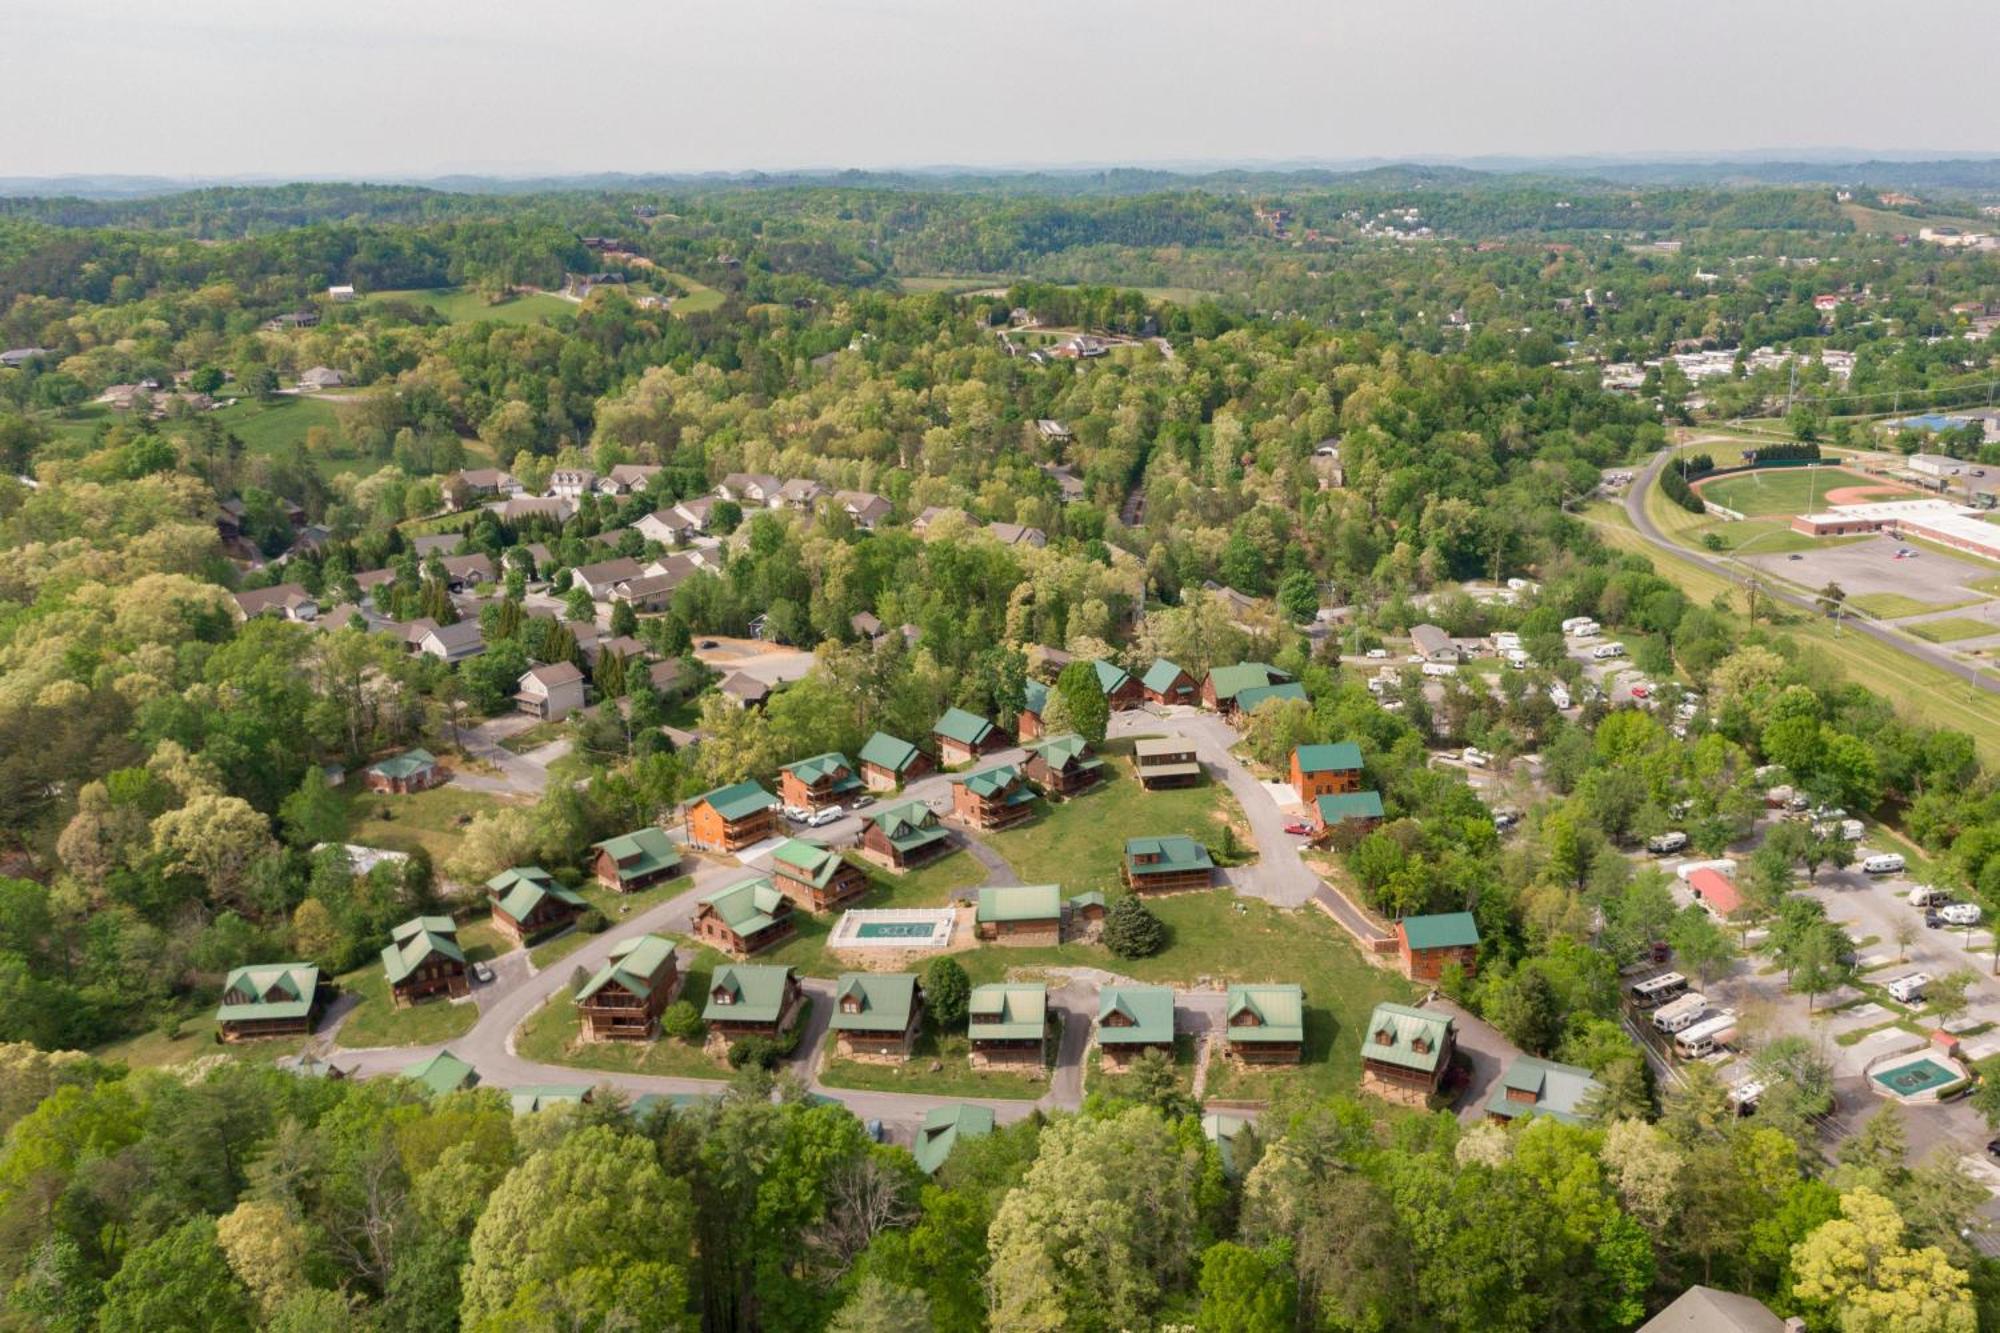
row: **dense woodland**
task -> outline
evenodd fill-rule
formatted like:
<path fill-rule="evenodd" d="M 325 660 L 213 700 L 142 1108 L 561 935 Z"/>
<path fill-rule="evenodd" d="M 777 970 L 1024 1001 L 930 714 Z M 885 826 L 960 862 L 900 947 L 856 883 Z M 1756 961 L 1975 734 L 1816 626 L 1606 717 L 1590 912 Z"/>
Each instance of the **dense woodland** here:
<path fill-rule="evenodd" d="M 1960 890 L 2000 906 L 2000 792 L 1966 735 L 1929 726 L 1800 649 L 1766 608 L 1696 602 L 1645 562 L 1608 551 L 1576 510 L 1605 469 L 1642 460 L 1697 410 L 1672 383 L 1647 398 L 1605 392 L 1596 365 L 1698 346 L 1855 351 L 1847 383 L 1808 363 L 1799 425 L 1839 436 L 1834 395 L 1962 393 L 1995 377 L 1966 307 L 2000 299 L 2000 267 L 1858 230 L 1828 193 L 1379 175 L 1063 191 L 878 182 L 495 196 L 342 185 L 207 191 L 136 201 L 13 200 L 0 207 L 0 348 L 36 348 L 0 386 L 0 1108 L 0 1322 L 56 1329 L 1629 1329 L 1695 1281 L 1747 1292 L 1823 1331 L 2000 1328 L 2000 1272 L 1966 1230 L 1986 1192 L 1949 1159 L 1909 1165 L 1895 1113 L 1834 1146 L 1826 1059 L 1798 1038 L 1763 1045 L 1780 1089 L 1740 1120 L 1711 1074 L 1664 1094 L 1618 1019 L 1619 968 L 1666 940 L 1689 973 L 1719 970 L 1742 944 L 1624 853 L 1669 826 L 1715 853 L 1749 830 L 1773 765 L 1815 798 L 1900 825 Z M 207 1012 L 231 966 L 292 955 L 339 973 L 374 956 L 392 925 L 509 866 L 534 861 L 572 876 L 590 842 L 669 815 L 687 796 L 885 731 L 918 735 L 950 704 L 1012 722 L 1036 646 L 1191 671 L 1261 659 L 1301 678 L 1309 700 L 1267 704 L 1243 722 L 1245 753 L 1276 769 L 1296 743 L 1356 739 L 1389 819 L 1339 851 L 1358 893 L 1384 914 L 1470 909 L 1481 924 L 1481 966 L 1442 985 L 1527 1051 L 1588 1067 L 1606 1088 L 1587 1126 L 1475 1127 L 1346 1098 L 1287 1097 L 1226 1148 L 1169 1079 L 963 1145 L 933 1179 L 851 1116 L 752 1071 L 720 1102 L 633 1108 L 616 1096 L 517 1118 L 491 1090 L 427 1099 L 406 1082 L 319 1082 L 219 1056 L 160 1071 L 79 1054 Z M 613 619 L 681 666 L 671 684 L 599 667 L 592 688 L 627 705 L 595 716 L 542 801 L 478 814 L 451 855 L 354 875 L 339 852 L 345 813 L 321 771 L 416 742 L 447 750 L 465 722 L 506 710 L 525 665 L 579 657 L 561 622 L 521 614 L 523 587 L 614 554 L 659 554 L 626 525 L 739 471 L 882 494 L 894 517 L 866 533 L 837 511 L 721 513 L 727 560 L 684 581 L 663 614 Z M 357 573 L 394 570 L 376 603 L 446 621 L 459 614 L 414 538 L 444 530 L 507 571 L 480 616 L 489 651 L 455 668 L 354 627 L 236 619 L 230 592 L 296 581 L 329 605 L 358 602 Z M 1824 994 L 1851 968 L 1850 941 L 1789 888 L 1846 853 L 1800 827 L 1767 840 L 1742 878 L 1797 990 Z M 1423 620 L 1465 636 L 1515 629 L 1534 662 L 1486 694 L 1453 680 L 1434 703 L 1414 672 L 1381 696 L 1338 662 Z M 1577 677 L 1558 625 L 1578 614 L 1617 628 L 1640 669 L 1701 691 L 1692 725 L 1595 702 L 1568 720 L 1540 687 Z M 501 466 L 535 490 L 555 467 L 659 464 L 641 494 L 585 500 L 567 525 L 444 512 L 452 473 Z M 701 634 L 745 634 L 758 616 L 767 635 L 817 653 L 813 672 L 757 712 L 723 706 L 687 652 Z M 1428 749 L 1541 755 L 1547 784 L 1504 840 L 1486 803 Z M 520 292 L 607 270 L 627 279 L 535 321 L 507 317 Z M 1116 346 L 1091 362 L 1020 355 L 1036 330 L 1097 332 Z M 1765 369 L 1705 388 L 1716 408 L 1759 410 L 1789 388 Z M 451 318 L 415 295 L 446 286 L 480 294 L 494 317 Z M 214 520 L 227 499 L 265 564 L 228 558 Z M 323 365 L 348 387 L 307 407 L 279 391 Z M 1417 208 L 1430 235 L 1386 235 L 1370 221 Z M 104 389 L 153 382 L 134 411 L 95 406 Z M 983 526 L 1038 527 L 1046 547 L 1003 546 Z M 903 290 L 922 275 L 964 275 L 966 295 Z M 257 414 L 317 410 L 309 426 L 272 433 Z M 1532 578 L 1511 606 L 1463 588 Z M 1316 448 L 1337 440 L 1341 484 L 1322 487 Z M 295 555 L 289 504 L 326 535 Z M 698 722 L 701 748 L 676 752 L 661 726 Z M 234 405 L 210 411 L 174 396 L 175 379 Z M 1349 609 L 1335 634 L 1304 633 L 1321 607 Z M 862 636 L 858 613 L 916 633 Z M 1052 466 L 1084 484 L 1065 504 Z"/>

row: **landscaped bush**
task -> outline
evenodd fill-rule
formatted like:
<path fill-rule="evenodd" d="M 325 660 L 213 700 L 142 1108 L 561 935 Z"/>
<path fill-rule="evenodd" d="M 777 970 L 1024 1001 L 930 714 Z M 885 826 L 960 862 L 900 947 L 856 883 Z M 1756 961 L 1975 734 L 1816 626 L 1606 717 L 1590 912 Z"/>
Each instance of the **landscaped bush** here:
<path fill-rule="evenodd" d="M 696 1041 L 702 1036 L 705 1026 L 698 1010 L 694 1004 L 686 1000 L 680 1000 L 667 1007 L 661 1019 L 661 1026 L 666 1035 L 684 1041 Z"/>
<path fill-rule="evenodd" d="M 1141 958 L 1156 955 L 1166 945 L 1166 928 L 1137 896 L 1128 896 L 1116 902 L 1107 914 L 1103 932 L 1104 942 L 1113 954 L 1122 958 Z"/>

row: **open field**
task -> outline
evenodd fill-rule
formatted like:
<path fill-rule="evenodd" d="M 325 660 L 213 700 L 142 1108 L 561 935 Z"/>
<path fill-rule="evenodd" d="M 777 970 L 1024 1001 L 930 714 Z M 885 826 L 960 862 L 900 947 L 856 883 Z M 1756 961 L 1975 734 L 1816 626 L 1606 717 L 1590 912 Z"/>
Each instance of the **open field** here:
<path fill-rule="evenodd" d="M 1858 230 L 1872 234 L 1891 235 L 1908 233 L 1913 236 L 1923 227 L 1945 225 L 1976 232 L 1983 229 L 1979 219 L 1957 217 L 1945 214 L 1915 215 L 1881 209 L 1855 202 L 1840 205 L 1843 214 L 1853 221 Z"/>
<path fill-rule="evenodd" d="M 680 313 L 702 313 L 716 310 L 724 303 L 725 297 L 723 293 L 684 274 L 668 271 L 663 275 L 688 294 L 672 300 L 670 310 Z"/>
<path fill-rule="evenodd" d="M 1879 619 L 1896 619 L 1904 617 L 1938 612 L 1977 604 L 1978 598 L 1939 603 L 1924 601 L 1894 592 L 1877 592 L 1848 597 L 1846 605 Z"/>
<path fill-rule="evenodd" d="M 1900 627 L 1910 634 L 1934 643 L 1945 643 L 1993 635 L 2000 632 L 2000 627 L 1988 622 L 1965 617 L 1944 617 L 1938 619 L 1913 623 Z"/>
<path fill-rule="evenodd" d="M 336 980 L 342 991 L 359 1001 L 341 1025 L 339 1042 L 351 1048 L 418 1045 L 450 1040 L 470 1031 L 478 1019 L 477 1006 L 469 1000 L 455 1003 L 441 998 L 399 1008 L 393 1004 L 380 960 L 372 960 Z"/>
<path fill-rule="evenodd" d="M 1755 471 L 1695 482 L 1695 490 L 1703 499 L 1751 517 L 1803 514 L 1822 511 L 1828 492 L 1845 487 L 1866 487 L 1882 485 L 1881 481 L 1846 469 L 1821 466 Z"/>
<path fill-rule="evenodd" d="M 1048 1089 L 1048 1078 L 1033 1078 L 1020 1073 L 975 1069 L 969 1063 L 970 1042 L 963 1030 L 947 1034 L 927 1014 L 909 1062 L 900 1066 L 838 1058 L 829 1033 L 826 1058 L 820 1070 L 820 1081 L 829 1086 L 869 1091 L 908 1093 L 944 1097 L 1039 1099 Z M 1060 1047 L 1060 1025 L 1051 1025 L 1050 1054 Z M 933 1071 L 933 1062 L 943 1067 Z"/>
<path fill-rule="evenodd" d="M 1032 280 L 1019 275 L 929 274 L 899 276 L 896 280 L 905 293 L 920 294 L 941 292 L 955 294 L 1009 287 L 1017 283 Z M 1192 305 L 1221 297 L 1223 293 L 1213 290 L 1174 285 L 1154 286 L 1137 286 L 1128 283 L 1108 282 L 1100 285 L 1138 292 L 1149 300 L 1170 302 L 1179 305 Z M 1081 284 L 1061 283 L 1053 285 L 1073 287 Z"/>
<path fill-rule="evenodd" d="M 429 852 L 435 863 L 440 864 L 455 851 L 470 818 L 508 803 L 495 795 L 472 791 L 449 784 L 420 793 L 397 795 L 359 790 L 358 778 L 342 790 L 347 794 L 347 841 L 362 845 L 407 852 L 422 848 Z"/>
<path fill-rule="evenodd" d="M 213 1007 L 182 1020 L 177 1036 L 170 1038 L 156 1028 L 100 1046 L 89 1052 L 99 1060 L 122 1063 L 133 1069 L 173 1066 L 221 1055 L 243 1062 L 267 1064 L 303 1049 L 306 1038 L 296 1036 L 264 1039 L 224 1045 L 214 1040 Z"/>
<path fill-rule="evenodd" d="M 483 294 L 458 287 L 392 290 L 369 293 L 361 299 L 368 303 L 403 302 L 427 307 L 454 323 L 487 320 L 503 323 L 535 323 L 557 314 L 574 315 L 579 307 L 574 303 L 547 293 L 529 293 L 495 304 L 489 303 Z"/>

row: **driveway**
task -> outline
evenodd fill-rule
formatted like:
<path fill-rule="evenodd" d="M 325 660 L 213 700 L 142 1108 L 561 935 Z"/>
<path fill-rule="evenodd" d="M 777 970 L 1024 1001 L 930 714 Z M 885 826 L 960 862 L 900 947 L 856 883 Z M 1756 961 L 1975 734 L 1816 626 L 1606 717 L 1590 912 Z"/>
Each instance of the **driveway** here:
<path fill-rule="evenodd" d="M 536 725 L 536 719 L 517 713 L 497 717 L 460 731 L 461 744 L 468 755 L 494 769 L 490 774 L 459 770 L 454 777 L 454 784 L 472 790 L 500 794 L 538 797 L 545 791 L 549 778 L 546 767 L 534 757 L 517 755 L 503 747 L 500 743 Z M 566 753 L 566 742 L 557 742 L 533 752 L 537 756 Z"/>

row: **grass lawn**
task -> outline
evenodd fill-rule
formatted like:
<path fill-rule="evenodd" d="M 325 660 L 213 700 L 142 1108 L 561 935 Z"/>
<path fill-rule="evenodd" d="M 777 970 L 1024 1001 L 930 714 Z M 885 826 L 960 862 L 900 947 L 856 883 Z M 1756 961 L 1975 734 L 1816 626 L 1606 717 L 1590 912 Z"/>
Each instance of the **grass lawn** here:
<path fill-rule="evenodd" d="M 937 907 L 949 903 L 957 892 L 982 882 L 985 868 L 966 851 L 958 850 L 927 866 L 899 877 L 870 862 L 854 859 L 869 873 L 870 889 L 849 907 L 871 909 Z M 801 910 L 794 913 L 795 936 L 784 944 L 748 960 L 757 963 L 785 964 L 795 967 L 802 976 L 834 978 L 851 967 L 826 949 L 826 940 L 839 913 L 817 916 Z"/>
<path fill-rule="evenodd" d="M 1103 1092 L 1115 1095 L 1123 1089 L 1128 1070 L 1106 1070 L 1103 1065 L 1100 1050 L 1093 1039 L 1086 1059 L 1085 1092 Z M 1180 1033 L 1175 1036 L 1173 1058 L 1176 1085 L 1180 1091 L 1191 1095 L 1197 1054 L 1196 1039 L 1192 1033 Z"/>
<path fill-rule="evenodd" d="M 206 1010 L 182 1020 L 177 1037 L 170 1038 L 156 1028 L 93 1049 L 90 1054 L 99 1060 L 122 1063 L 134 1069 L 174 1066 L 219 1055 L 247 1063 L 266 1064 L 301 1051 L 306 1039 L 296 1036 L 222 1044 L 215 1041 L 213 1010 Z"/>
<path fill-rule="evenodd" d="M 1881 619 L 1892 619 L 1953 609 L 1978 603 L 1978 599 L 1938 603 L 1926 602 L 1897 593 L 1870 593 L 1853 596 L 1847 599 L 1846 605 Z"/>
<path fill-rule="evenodd" d="M 477 1022 L 478 1012 L 473 1002 L 452 1003 L 442 998 L 400 1008 L 392 1003 L 387 981 L 379 962 L 373 962 L 336 979 L 342 990 L 359 1001 L 344 1021 L 339 1032 L 340 1044 L 352 1048 L 416 1045 L 445 1041 L 464 1035 Z"/>
<path fill-rule="evenodd" d="M 363 845 L 408 852 L 423 847 L 439 865 L 457 849 L 464 826 L 472 817 L 507 803 L 504 798 L 449 785 L 407 795 L 370 792 L 359 788 L 358 779 L 343 789 L 347 794 L 347 841 Z"/>
<path fill-rule="evenodd" d="M 530 955 L 531 961 L 538 970 L 545 969 L 558 962 L 581 947 L 596 936 L 577 928 L 573 927 L 531 946 Z"/>
<path fill-rule="evenodd" d="M 570 990 L 564 989 L 550 998 L 515 1031 L 515 1049 L 525 1059 L 597 1071 L 726 1080 L 733 1074 L 725 1062 L 709 1058 L 701 1046 L 662 1036 L 653 1042 L 580 1042 L 581 1021 Z M 696 997 L 706 992 L 708 971 L 690 972 L 681 993 L 683 997 Z"/>
<path fill-rule="evenodd" d="M 621 893 L 604 887 L 593 878 L 586 881 L 578 891 L 594 907 L 613 923 L 675 897 L 692 887 L 692 880 L 686 876 L 679 876 L 644 889 L 628 893 Z"/>
<path fill-rule="evenodd" d="M 518 324 L 537 323 L 548 317 L 561 314 L 574 315 L 579 308 L 575 303 L 544 293 L 528 293 L 497 304 L 490 304 L 483 294 L 457 287 L 435 289 L 395 290 L 370 293 L 363 298 L 368 303 L 400 301 L 428 307 L 454 323 L 486 320 Z"/>
<path fill-rule="evenodd" d="M 1130 740 L 1120 740 L 1101 747 L 1107 775 L 1093 790 L 1046 808 L 1041 816 L 1015 829 L 980 836 L 1029 883 L 1057 883 L 1068 897 L 1091 889 L 1110 890 L 1119 887 L 1125 837 L 1186 834 L 1215 850 L 1223 821 L 1233 822 L 1243 832 L 1243 814 L 1224 784 L 1207 780 L 1193 787 L 1146 791 L 1132 775 Z"/>
<path fill-rule="evenodd" d="M 484 918 L 461 926 L 458 933 L 458 941 L 469 963 L 488 962 L 517 948 L 512 939 L 503 935 Z"/>
<path fill-rule="evenodd" d="M 910 1060 L 904 1065 L 885 1065 L 834 1057 L 829 1033 L 828 1057 L 821 1068 L 820 1080 L 827 1085 L 869 1091 L 914 1093 L 944 1097 L 1039 1099 L 1048 1089 L 1048 1081 L 1016 1073 L 973 1069 L 969 1063 L 970 1039 L 962 1032 L 945 1035 L 927 1015 Z M 1047 1048 L 1052 1058 L 1060 1043 L 1060 1014 Z M 943 1067 L 933 1071 L 933 1062 Z"/>
<path fill-rule="evenodd" d="M 704 313 L 720 308 L 726 298 L 723 293 L 684 274 L 668 271 L 664 275 L 688 294 L 674 299 L 669 307 L 671 311 L 679 313 Z"/>
<path fill-rule="evenodd" d="M 1790 515 L 1814 512 L 1824 507 L 1823 498 L 1829 490 L 1845 486 L 1880 485 L 1882 481 L 1857 473 L 1822 466 L 1755 471 L 1697 484 L 1701 498 L 1749 516 Z"/>
<path fill-rule="evenodd" d="M 1969 581 L 1966 586 L 1974 590 L 2000 596 L 2000 575 L 1993 575 Z"/>
<path fill-rule="evenodd" d="M 1946 617 L 1938 619 L 1903 625 L 1899 627 L 1909 634 L 1933 643 L 1942 643 L 1992 635 L 2000 632 L 2000 628 L 1989 622 L 1966 617 Z"/>

